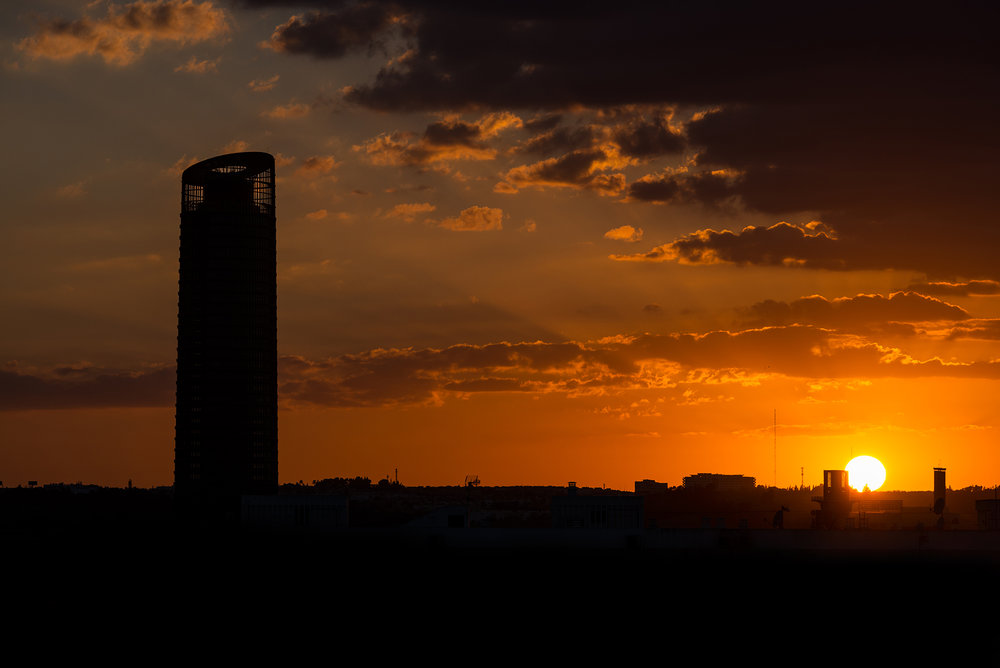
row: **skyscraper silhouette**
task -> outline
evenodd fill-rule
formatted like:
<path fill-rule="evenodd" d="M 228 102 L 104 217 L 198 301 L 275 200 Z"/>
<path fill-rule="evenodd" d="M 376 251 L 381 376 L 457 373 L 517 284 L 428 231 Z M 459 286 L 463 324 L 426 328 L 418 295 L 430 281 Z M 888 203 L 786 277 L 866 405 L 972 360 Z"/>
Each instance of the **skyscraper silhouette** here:
<path fill-rule="evenodd" d="M 277 488 L 277 349 L 275 180 L 273 156 L 265 153 L 248 152 L 217 156 L 188 167 L 182 175 L 175 448 L 175 493 L 181 509 L 235 516 L 241 495 L 274 493 Z"/>

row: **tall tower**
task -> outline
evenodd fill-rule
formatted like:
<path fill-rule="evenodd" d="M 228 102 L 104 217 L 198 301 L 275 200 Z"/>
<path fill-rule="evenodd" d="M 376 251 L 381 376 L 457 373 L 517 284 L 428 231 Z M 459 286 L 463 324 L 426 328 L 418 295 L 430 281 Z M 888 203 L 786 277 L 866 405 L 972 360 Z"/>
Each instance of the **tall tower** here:
<path fill-rule="evenodd" d="M 275 178 L 273 157 L 265 153 L 249 152 L 217 156 L 188 167 L 182 175 L 175 446 L 175 493 L 181 509 L 235 517 L 243 494 L 265 494 L 277 491 L 277 335 Z"/>

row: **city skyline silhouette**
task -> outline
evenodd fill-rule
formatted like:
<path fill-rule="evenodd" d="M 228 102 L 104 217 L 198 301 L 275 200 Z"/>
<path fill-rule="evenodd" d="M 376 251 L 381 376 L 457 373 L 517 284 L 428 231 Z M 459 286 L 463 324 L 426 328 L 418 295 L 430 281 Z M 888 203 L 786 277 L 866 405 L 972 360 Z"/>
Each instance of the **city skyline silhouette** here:
<path fill-rule="evenodd" d="M 451 486 L 477 474 L 486 486 L 579 486 L 629 491 L 644 478 L 678 488 L 695 473 L 748 475 L 765 487 L 814 488 L 858 454 L 875 456 L 886 466 L 885 490 L 930 490 L 932 469 L 945 468 L 954 489 L 1000 484 L 999 416 L 993 406 L 1000 375 L 1000 229 L 994 223 L 999 196 L 989 179 L 996 158 L 997 54 L 989 10 L 865 8 L 862 24 L 851 7 L 630 7 L 631 12 L 518 3 L 493 10 L 412 2 L 313 3 L 310 13 L 273 1 L 164 0 L 37 7 L 19 0 L 4 6 L 8 208 L 3 223 L 0 365 L 0 480 L 7 486 L 64 482 L 153 489 L 192 472 L 190 407 L 177 325 L 178 271 L 184 284 L 185 255 L 178 251 L 177 184 L 211 156 L 271 155 L 278 203 L 273 273 L 277 331 L 273 376 L 242 376 L 231 387 L 266 386 L 269 407 L 252 416 L 234 408 L 214 429 L 257 430 L 266 487 L 329 479 L 400 479 L 406 486 Z M 200 317 L 235 323 L 242 315 L 203 305 Z M 239 352 L 221 344 L 201 352 L 207 365 Z M 273 471 L 271 435 L 281 432 L 281 459 Z"/>

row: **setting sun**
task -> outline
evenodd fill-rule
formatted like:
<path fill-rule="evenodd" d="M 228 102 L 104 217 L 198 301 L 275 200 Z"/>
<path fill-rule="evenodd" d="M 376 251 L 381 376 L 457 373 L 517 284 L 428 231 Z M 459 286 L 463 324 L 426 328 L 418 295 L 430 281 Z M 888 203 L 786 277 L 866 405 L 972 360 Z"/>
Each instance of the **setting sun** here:
<path fill-rule="evenodd" d="M 882 486 L 886 478 L 886 469 L 878 459 L 865 455 L 853 458 L 847 465 L 846 469 L 849 474 L 850 486 L 861 492 L 866 486 L 871 491 L 876 490 Z"/>

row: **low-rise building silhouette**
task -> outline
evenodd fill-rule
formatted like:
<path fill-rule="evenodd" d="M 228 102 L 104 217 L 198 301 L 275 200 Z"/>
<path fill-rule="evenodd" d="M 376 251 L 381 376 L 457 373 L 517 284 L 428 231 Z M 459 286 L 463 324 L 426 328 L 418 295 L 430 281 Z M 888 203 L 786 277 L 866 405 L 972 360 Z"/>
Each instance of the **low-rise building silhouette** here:
<path fill-rule="evenodd" d="M 579 494 L 575 482 L 570 482 L 566 489 L 566 494 L 553 497 L 551 507 L 553 528 L 620 529 L 638 530 L 643 528 L 643 497 L 631 495 Z"/>
<path fill-rule="evenodd" d="M 683 487 L 690 489 L 706 489 L 710 488 L 719 491 L 738 492 L 752 490 L 756 485 L 756 478 L 747 476 L 706 473 L 699 473 L 694 475 L 683 477 Z"/>

